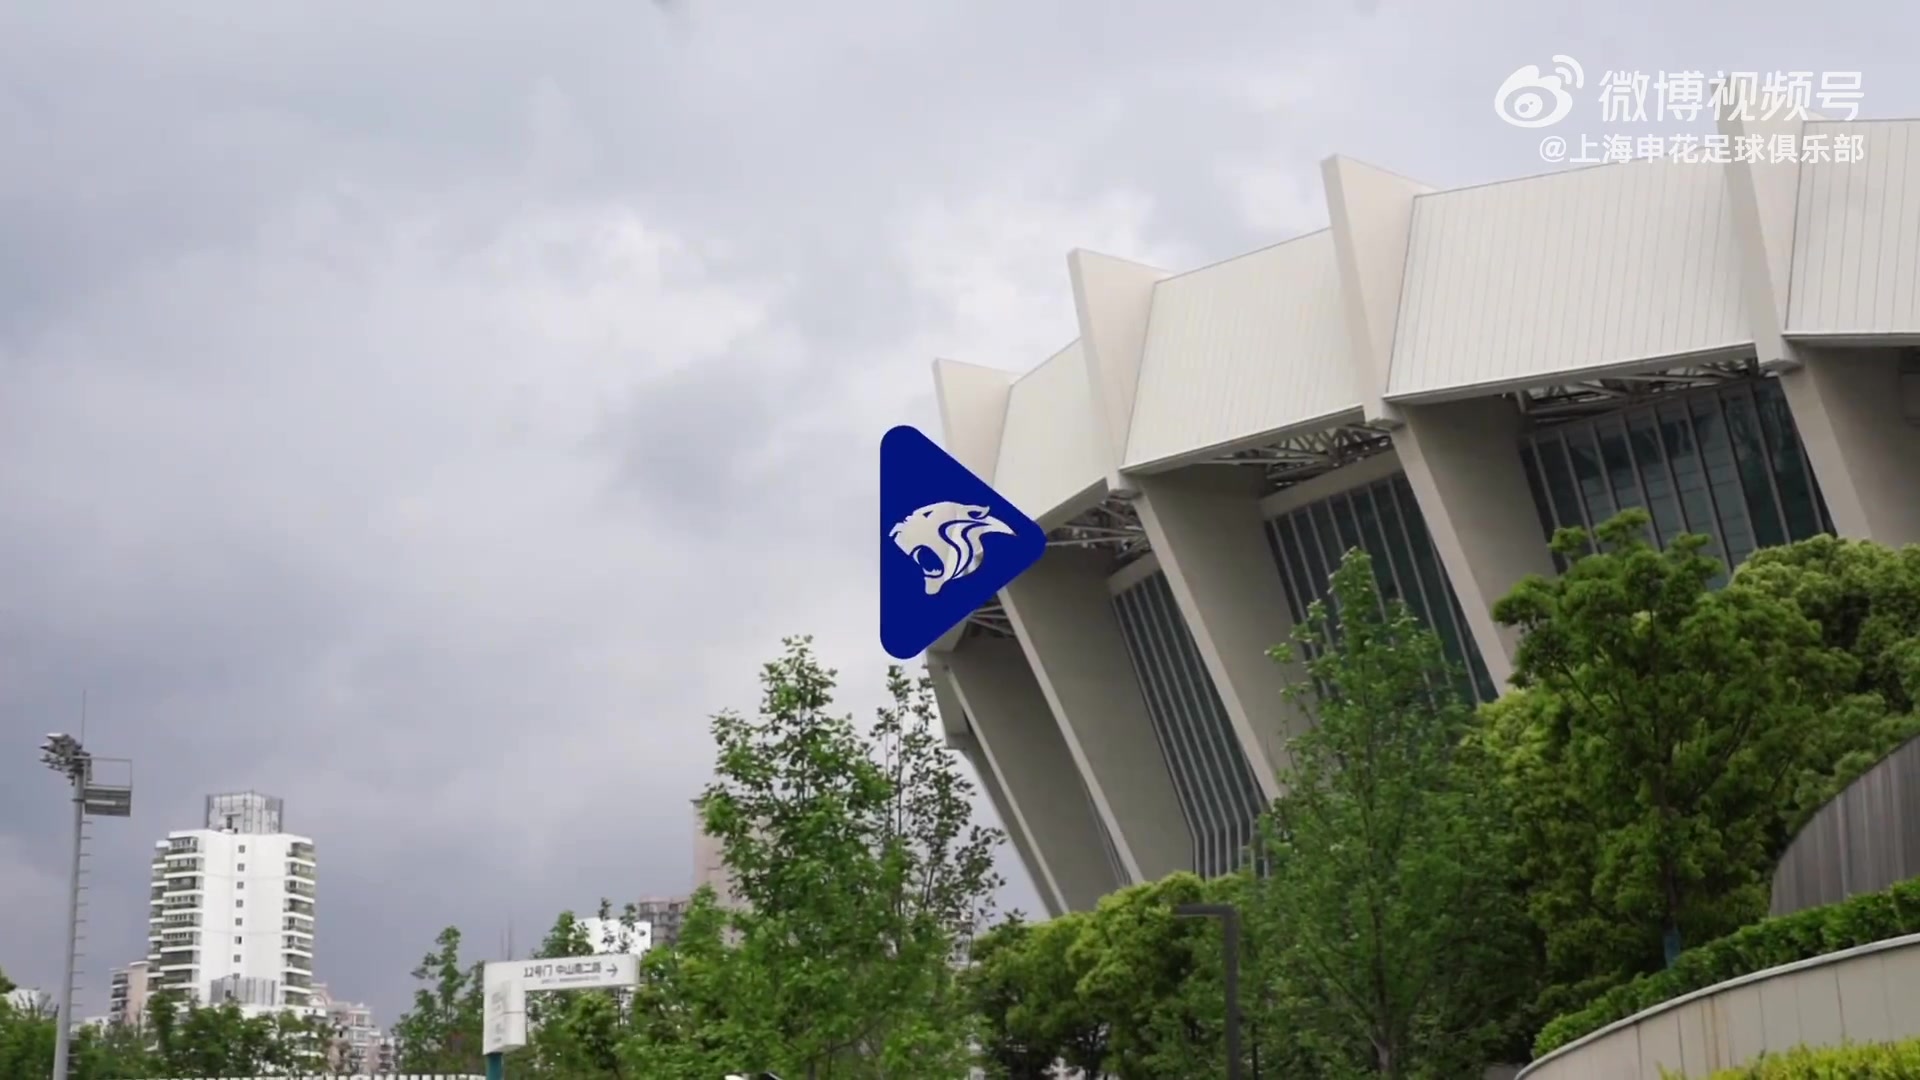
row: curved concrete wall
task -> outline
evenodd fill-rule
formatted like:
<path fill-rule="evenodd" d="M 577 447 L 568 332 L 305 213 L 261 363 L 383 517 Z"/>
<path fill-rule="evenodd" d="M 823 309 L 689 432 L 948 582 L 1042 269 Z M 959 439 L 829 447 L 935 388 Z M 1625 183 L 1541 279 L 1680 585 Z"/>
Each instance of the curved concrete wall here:
<path fill-rule="evenodd" d="M 1770 914 L 1777 916 L 1837 902 L 1862 893 L 1877 892 L 1920 874 L 1920 737 L 1907 742 L 1863 774 L 1819 810 L 1790 843 L 1773 875 Z"/>
<path fill-rule="evenodd" d="M 1740 1067 L 1769 1052 L 1782 1052 L 1796 1047 L 1891 1042 L 1920 1034 L 1920 935 L 1909 935 L 1759 972 L 1682 996 L 1620 1021 L 1541 1058 L 1519 1074 L 1531 1080 L 1661 1080 L 1663 1073 L 1699 1079 L 1722 1069 Z"/>

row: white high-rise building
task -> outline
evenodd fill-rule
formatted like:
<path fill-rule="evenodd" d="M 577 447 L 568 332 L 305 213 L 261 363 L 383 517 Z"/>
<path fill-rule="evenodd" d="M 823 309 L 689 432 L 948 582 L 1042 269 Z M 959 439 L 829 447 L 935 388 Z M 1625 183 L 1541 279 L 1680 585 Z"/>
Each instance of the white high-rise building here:
<path fill-rule="evenodd" d="M 233 1000 L 249 1012 L 311 1006 L 316 863 L 313 840 L 283 831 L 282 799 L 254 792 L 207 796 L 203 827 L 170 832 L 157 846 L 153 862 L 148 961 L 155 991 L 174 990 L 208 1005 Z"/>

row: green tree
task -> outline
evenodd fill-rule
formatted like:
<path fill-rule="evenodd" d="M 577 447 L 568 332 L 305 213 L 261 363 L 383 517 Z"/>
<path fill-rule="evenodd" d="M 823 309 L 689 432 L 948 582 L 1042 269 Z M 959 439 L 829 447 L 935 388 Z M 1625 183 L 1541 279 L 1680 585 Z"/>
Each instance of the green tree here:
<path fill-rule="evenodd" d="M 0 971 L 0 1077 L 37 1077 L 49 1074 L 53 1065 L 56 1023 L 52 1018 L 38 1015 L 39 1010 L 24 1010 L 16 1008 L 8 996 L 18 988 Z"/>
<path fill-rule="evenodd" d="M 76 1033 L 72 1049 L 71 1072 L 74 1080 L 125 1080 L 163 1076 L 166 1070 L 161 1059 L 152 1049 L 149 1028 L 138 1020 L 102 1028 L 84 1027 Z M 0 1070 L 0 1075 L 13 1075 Z"/>
<path fill-rule="evenodd" d="M 594 1080 L 624 1076 L 619 1048 L 627 1035 L 629 991 L 598 989 L 556 992 L 532 996 L 527 1003 L 530 1027 L 528 1048 L 514 1058 L 513 1069 L 532 1077 L 562 1080 Z M 541 959 L 629 951 L 637 937 L 637 908 L 630 903 L 617 917 L 609 900 L 602 899 L 597 913 L 602 930 L 597 941 L 586 925 L 571 912 L 562 912 L 534 955 Z"/>
<path fill-rule="evenodd" d="M 1107 1025 L 1095 1015 L 1078 989 L 1083 970 L 1073 963 L 1072 949 L 1087 926 L 1088 914 L 1070 913 L 1036 925 L 1013 916 L 974 940 L 966 982 L 974 1013 L 979 1018 L 983 1065 L 996 1080 L 1046 1080 L 1058 1061 L 1087 1075 L 1098 1075 L 1107 1056 Z"/>
<path fill-rule="evenodd" d="M 1859 663 L 1822 640 L 1820 628 L 1794 605 L 1763 589 L 1733 585 L 1714 591 L 1722 566 L 1702 553 L 1707 537 L 1683 535 L 1662 552 L 1645 541 L 1647 514 L 1633 509 L 1594 530 L 1560 530 L 1552 546 L 1571 563 L 1558 579 L 1528 578 L 1494 608 L 1497 620 L 1522 632 L 1513 679 L 1518 690 L 1488 712 L 1487 746 L 1500 761 L 1504 787 L 1524 831 L 1521 847 L 1531 914 L 1545 936 L 1548 977 L 1560 987 L 1545 1000 L 1555 1010 L 1582 1004 L 1602 987 L 1671 960 L 1687 941 L 1708 941 L 1764 914 L 1768 875 L 1798 807 L 1795 793 L 1821 790 L 1855 737 L 1847 730 L 1858 720 L 1845 695 L 1859 674 Z"/>
<path fill-rule="evenodd" d="M 1471 1075 L 1498 1058 L 1517 1040 L 1506 1021 L 1532 991 L 1524 978 L 1532 940 L 1513 884 L 1510 842 L 1498 801 L 1486 794 L 1459 751 L 1472 717 L 1438 639 L 1401 602 L 1383 603 L 1368 555 L 1353 550 L 1329 581 L 1332 603 L 1315 603 L 1292 645 L 1312 677 L 1290 691 L 1314 724 L 1289 742 L 1280 796 L 1262 824 L 1268 873 L 1252 887 L 1257 937 L 1274 945 L 1265 969 L 1271 1000 L 1263 1020 L 1291 1033 L 1295 1051 L 1320 1075 L 1343 1075 L 1351 1070 L 1391 1077 Z"/>
<path fill-rule="evenodd" d="M 447 927 L 437 936 L 434 950 L 426 955 L 411 975 L 421 986 L 416 990 L 414 1007 L 397 1020 L 393 1030 L 400 1049 L 400 1071 L 427 1073 L 473 1073 L 482 1065 L 483 966 L 479 963 L 465 964 L 460 954 L 462 935 L 456 927 Z"/>
<path fill-rule="evenodd" d="M 674 946 L 651 948 L 643 960 L 641 984 L 634 997 L 631 1024 L 633 1033 L 621 1050 L 630 1076 L 723 1076 L 775 1061 L 778 1047 L 762 1023 L 772 1006 L 759 1000 L 772 986 L 768 973 L 751 970 L 729 942 L 728 916 L 717 907 L 712 891 L 704 887 L 694 895 Z"/>
<path fill-rule="evenodd" d="M 1122 1080 L 1162 1080 L 1225 1075 L 1224 948 L 1216 920 L 1181 918 L 1173 910 L 1180 904 L 1223 900 L 1222 882 L 1207 882 L 1190 873 L 1176 873 L 1162 880 L 1129 887 L 1101 899 L 1066 951 L 1069 968 L 1077 975 L 1078 1013 L 1105 1022 L 1102 1072 Z"/>
<path fill-rule="evenodd" d="M 1861 664 L 1853 692 L 1876 695 L 1889 714 L 1913 714 L 1920 699 L 1920 544 L 1897 549 L 1867 541 L 1823 536 L 1759 551 L 1734 574 L 1735 583 L 1789 601 L 1821 628 L 1823 642 L 1850 654 Z"/>
<path fill-rule="evenodd" d="M 727 918 L 727 1020 L 732 1049 L 765 1057 L 728 1066 L 766 1069 L 798 1076 L 950 1077 L 964 1072 L 970 1056 L 971 1016 L 952 961 L 982 922 L 997 884 L 992 858 L 1000 833 L 971 823 L 971 787 L 938 736 L 930 681 L 911 682 L 898 666 L 888 669 L 889 701 L 866 732 L 832 710 L 836 674 L 818 664 L 807 638 L 796 638 L 762 671 L 762 704 L 755 718 L 725 711 L 713 719 L 717 778 L 700 800 L 705 827 L 720 843 L 738 906 Z"/>

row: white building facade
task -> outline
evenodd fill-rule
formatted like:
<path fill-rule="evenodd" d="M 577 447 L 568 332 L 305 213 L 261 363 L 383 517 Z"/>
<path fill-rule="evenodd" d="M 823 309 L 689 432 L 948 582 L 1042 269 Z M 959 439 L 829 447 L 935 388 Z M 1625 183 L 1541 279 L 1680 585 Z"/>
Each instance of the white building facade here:
<path fill-rule="evenodd" d="M 172 832 L 156 845 L 152 878 L 148 961 L 152 990 L 173 989 L 206 1005 L 233 1001 L 249 1012 L 312 1006 L 315 909 L 316 853 L 312 839 L 283 831 L 283 800 L 254 792 L 207 796 L 204 827 Z"/>
<path fill-rule="evenodd" d="M 137 1023 L 144 1017 L 150 990 L 150 964 L 145 961 L 138 961 L 111 973 L 109 1019 L 114 1024 Z"/>
<path fill-rule="evenodd" d="M 1554 527 L 1598 523 L 1624 507 L 1646 508 L 1662 543 L 1685 530 L 1710 535 L 1713 553 L 1735 564 L 1758 548 L 1827 532 L 1897 545 L 1920 539 L 1920 121 L 1721 121 L 1728 139 L 1860 136 L 1860 161 L 1621 163 L 1443 191 L 1340 156 L 1322 163 L 1331 227 L 1185 274 L 1080 250 L 1067 257 L 1080 337 L 1024 376 L 942 359 L 934 371 L 948 451 L 1051 532 L 1044 559 L 927 653 L 949 741 L 969 755 L 1050 912 L 1085 909 L 1114 888 L 1185 869 L 1218 874 L 1239 865 L 1298 720 L 1280 694 L 1299 673 L 1271 660 L 1347 549 L 1370 552 L 1384 593 L 1403 599 L 1440 636 L 1474 699 L 1492 698 L 1511 675 L 1514 638 L 1492 620 L 1491 606 L 1525 575 L 1557 571 L 1546 541 Z"/>

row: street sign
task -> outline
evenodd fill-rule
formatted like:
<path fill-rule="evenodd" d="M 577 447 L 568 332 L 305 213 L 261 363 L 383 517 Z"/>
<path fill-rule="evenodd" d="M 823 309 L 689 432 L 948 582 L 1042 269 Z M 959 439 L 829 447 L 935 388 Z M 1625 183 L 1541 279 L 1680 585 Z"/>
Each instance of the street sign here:
<path fill-rule="evenodd" d="M 590 956 L 520 961 L 487 962 L 483 972 L 483 1054 L 493 1055 L 526 1046 L 528 1037 L 526 1001 L 527 993 L 636 986 L 639 981 L 639 957 L 631 952 Z"/>
<path fill-rule="evenodd" d="M 518 979 L 527 992 L 631 986 L 639 981 L 639 957 L 630 953 L 616 953 L 591 956 L 527 961 L 522 963 Z"/>
<path fill-rule="evenodd" d="M 518 965 L 513 963 L 487 963 L 483 973 L 484 1013 L 482 1053 L 490 1055 L 525 1046 L 527 1041 L 525 994 L 515 977 Z"/>

